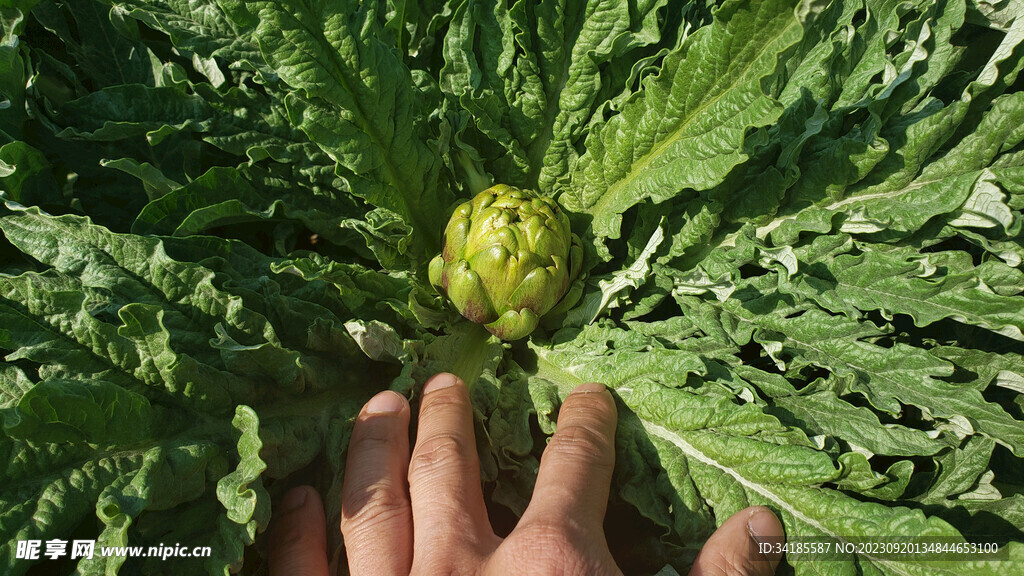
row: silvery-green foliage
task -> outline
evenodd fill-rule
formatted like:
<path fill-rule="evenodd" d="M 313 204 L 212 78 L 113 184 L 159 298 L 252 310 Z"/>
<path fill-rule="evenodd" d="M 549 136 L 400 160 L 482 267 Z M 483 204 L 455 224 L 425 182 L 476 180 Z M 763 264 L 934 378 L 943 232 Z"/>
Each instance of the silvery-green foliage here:
<path fill-rule="evenodd" d="M 789 539 L 993 541 L 1003 546 L 1003 561 L 916 562 L 854 552 L 836 561 L 788 561 L 782 570 L 802 574 L 1010 574 L 1024 571 L 1024 93 L 1024 8 L 1013 0 L 689 0 L 273 0 L 4 0 L 0 13 L 0 573 L 258 574 L 274 499 L 295 482 L 316 483 L 335 527 L 351 420 L 366 399 L 387 386 L 413 396 L 432 373 L 453 370 L 472 384 L 482 473 L 491 509 L 522 513 L 563 396 L 579 382 L 602 381 L 614 391 L 620 412 L 608 542 L 627 574 L 683 573 L 716 526 L 745 505 L 766 505 L 781 517 Z M 528 339 L 504 344 L 464 319 L 433 292 L 426 272 L 454 206 L 494 183 L 535 190 L 564 207 L 584 249 L 577 304 L 547 315 Z M 212 546 L 211 558 L 17 560 L 18 540 L 95 539 L 100 546 L 174 544 Z"/>

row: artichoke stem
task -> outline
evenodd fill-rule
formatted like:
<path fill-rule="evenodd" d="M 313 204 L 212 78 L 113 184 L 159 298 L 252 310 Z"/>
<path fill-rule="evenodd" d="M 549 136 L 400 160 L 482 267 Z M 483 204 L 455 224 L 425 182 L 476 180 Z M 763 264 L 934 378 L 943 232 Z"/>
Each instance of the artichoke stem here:
<path fill-rule="evenodd" d="M 491 177 L 481 168 L 476 161 L 472 160 L 464 150 L 459 150 L 456 155 L 456 159 L 467 175 L 467 182 L 471 195 L 475 195 L 482 191 L 491 187 L 493 182 Z"/>
<path fill-rule="evenodd" d="M 469 390 L 473 389 L 482 371 L 486 354 L 487 344 L 492 335 L 483 326 L 472 322 L 459 322 L 452 330 L 462 332 L 460 340 L 462 351 L 451 367 L 451 372 L 463 380 L 466 384 Z"/>

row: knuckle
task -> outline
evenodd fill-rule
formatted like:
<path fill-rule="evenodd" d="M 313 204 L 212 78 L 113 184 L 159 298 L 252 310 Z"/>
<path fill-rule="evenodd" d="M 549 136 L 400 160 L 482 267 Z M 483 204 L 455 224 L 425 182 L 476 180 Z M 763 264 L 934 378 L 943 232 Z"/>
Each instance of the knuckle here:
<path fill-rule="evenodd" d="M 466 462 L 468 451 L 475 450 L 475 446 L 471 446 L 466 440 L 455 434 L 445 433 L 422 439 L 418 442 L 411 457 L 409 469 L 410 484 L 417 478 L 430 473 L 442 466 L 459 465 Z"/>
<path fill-rule="evenodd" d="M 610 395 L 606 393 L 585 393 L 583 394 L 570 394 L 562 405 L 562 412 L 567 413 L 574 419 L 580 419 L 596 423 L 605 423 L 615 418 L 616 409 Z"/>
<path fill-rule="evenodd" d="M 550 574 L 561 573 L 566 564 L 575 564 L 580 552 L 563 529 L 547 524 L 535 524 L 523 534 L 518 544 L 535 558 L 540 565 L 545 567 L 544 573 Z"/>
<path fill-rule="evenodd" d="M 465 390 L 461 387 L 455 386 L 436 391 L 424 396 L 420 409 L 420 417 L 421 421 L 437 418 L 437 414 L 452 412 L 461 412 L 467 409 L 468 401 Z"/>
<path fill-rule="evenodd" d="M 456 561 L 451 558 L 435 558 L 419 562 L 413 566 L 410 576 L 479 576 L 480 572 L 478 568 L 461 565 Z"/>
<path fill-rule="evenodd" d="M 346 494 L 344 499 L 341 522 L 341 531 L 346 538 L 350 539 L 366 532 L 374 533 L 377 527 L 389 524 L 391 520 L 396 520 L 409 513 L 408 501 L 402 488 L 387 483 L 380 483 L 376 486 L 350 494 Z"/>
<path fill-rule="evenodd" d="M 546 449 L 546 453 L 554 454 L 559 458 L 579 463 L 602 470 L 613 468 L 613 463 L 609 457 L 613 452 L 613 447 L 609 438 L 601 431 L 590 425 L 582 423 L 572 423 L 567 426 L 559 427 L 556 433 L 551 439 Z"/>
<path fill-rule="evenodd" d="M 370 453 L 380 450 L 389 450 L 395 441 L 395 433 L 393 427 L 381 422 L 370 420 L 368 421 L 357 421 L 349 446 L 349 452 Z"/>
<path fill-rule="evenodd" d="M 559 524 L 545 522 L 533 523 L 518 530 L 512 544 L 516 548 L 513 552 L 514 557 L 530 559 L 531 573 L 544 574 L 550 576 L 588 576 L 603 575 L 616 573 L 598 562 L 587 545 L 585 536 L 577 530 Z"/>

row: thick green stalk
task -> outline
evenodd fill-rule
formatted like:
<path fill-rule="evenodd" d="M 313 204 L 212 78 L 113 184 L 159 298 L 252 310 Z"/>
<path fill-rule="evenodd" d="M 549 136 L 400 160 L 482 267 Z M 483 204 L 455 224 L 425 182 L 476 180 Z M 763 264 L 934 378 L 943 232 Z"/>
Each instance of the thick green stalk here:
<path fill-rule="evenodd" d="M 461 322 L 453 328 L 452 333 L 458 337 L 461 351 L 451 366 L 451 372 L 463 380 L 471 391 L 483 370 L 483 366 L 488 356 L 486 352 L 488 343 L 494 337 L 485 330 L 483 326 L 472 322 Z"/>
<path fill-rule="evenodd" d="M 459 150 L 455 156 L 456 160 L 466 173 L 468 187 L 472 195 L 474 196 L 480 192 L 489 188 L 493 185 L 493 179 L 482 168 L 479 161 L 474 159 L 464 150 Z"/>

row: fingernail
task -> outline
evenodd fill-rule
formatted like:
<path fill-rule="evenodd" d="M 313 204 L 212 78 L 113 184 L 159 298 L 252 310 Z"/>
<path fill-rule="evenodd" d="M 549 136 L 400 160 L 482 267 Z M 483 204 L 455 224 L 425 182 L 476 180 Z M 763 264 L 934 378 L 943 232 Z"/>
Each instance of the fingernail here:
<path fill-rule="evenodd" d="M 288 513 L 303 506 L 307 498 L 308 489 L 305 487 L 298 487 L 290 490 L 284 497 L 281 504 L 283 513 Z"/>
<path fill-rule="evenodd" d="M 396 413 L 402 410 L 405 404 L 403 397 L 392 391 L 384 391 L 374 396 L 366 405 L 366 413 L 371 414 L 375 414 Z"/>
<path fill-rule="evenodd" d="M 452 374 L 446 373 L 443 373 L 436 375 L 424 385 L 423 394 L 425 395 L 435 391 L 450 387 L 454 385 L 458 382 L 458 378 Z"/>
<path fill-rule="evenodd" d="M 781 544 L 785 540 L 784 536 L 780 535 L 779 526 L 779 522 L 775 515 L 770 511 L 763 508 L 759 508 L 754 511 L 748 519 L 747 524 L 747 530 L 754 541 L 758 544 Z M 767 560 L 774 561 L 781 557 L 781 553 L 775 553 L 774 548 L 770 547 L 767 550 L 762 552 Z"/>
<path fill-rule="evenodd" d="M 603 385 L 599 383 L 589 382 L 591 383 L 585 383 L 578 386 L 573 389 L 570 394 L 584 394 L 606 392 L 607 388 Z"/>

